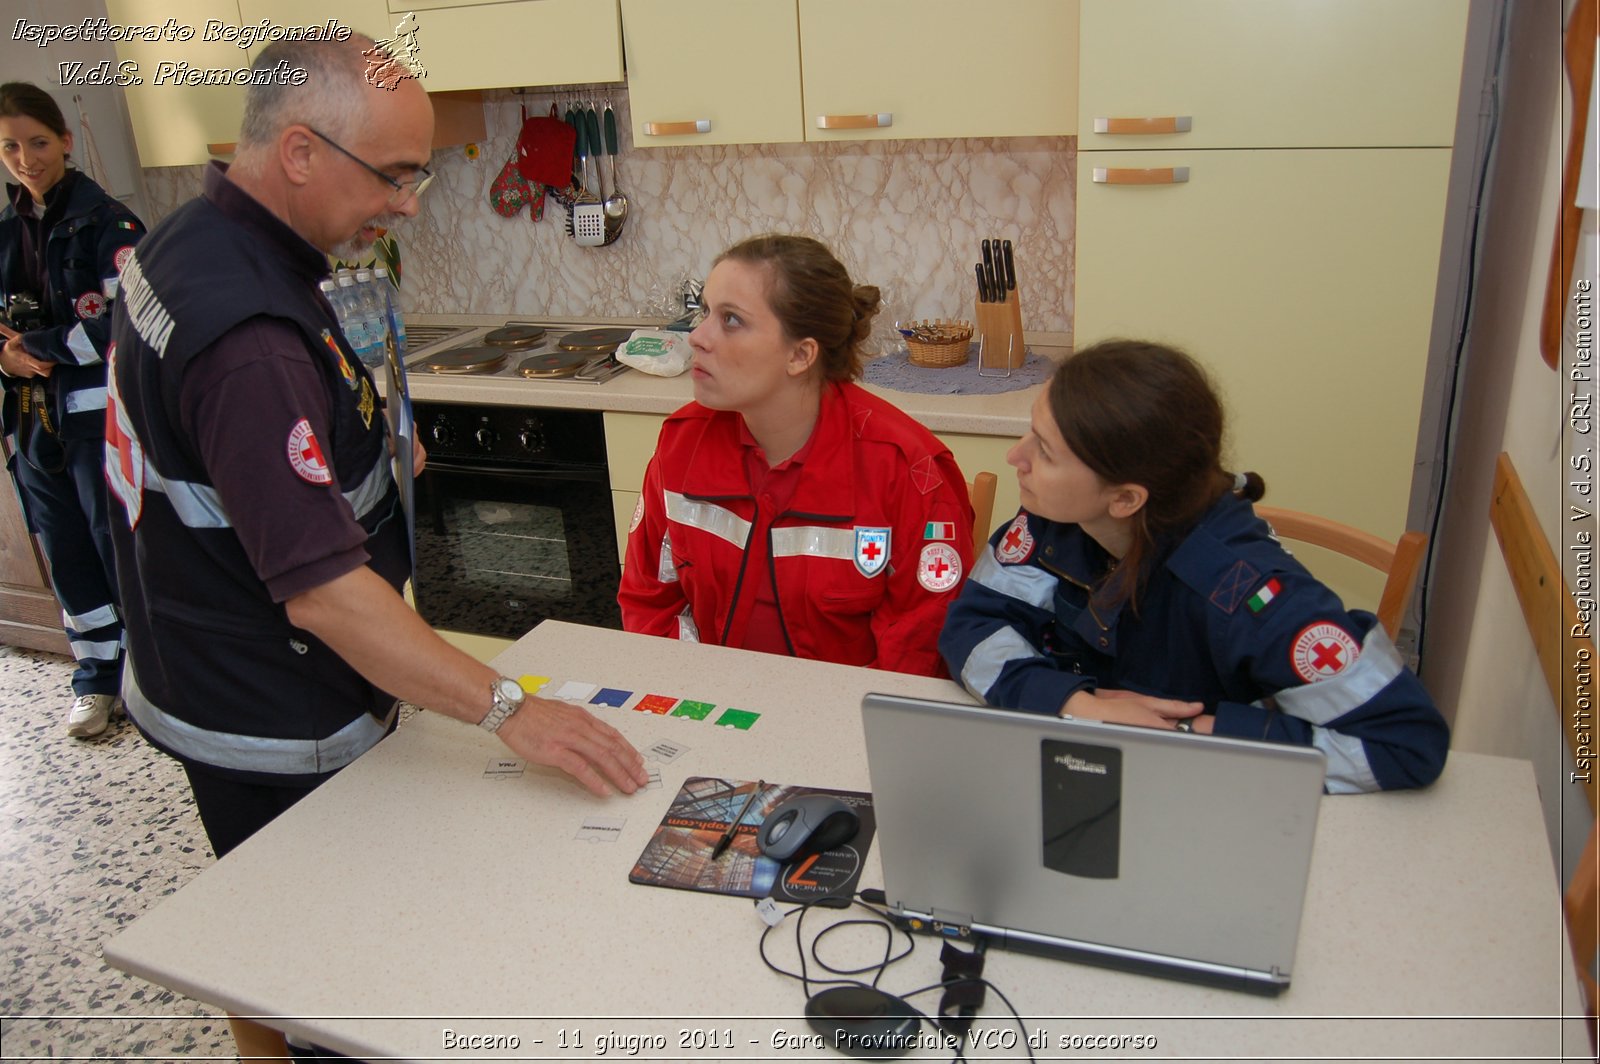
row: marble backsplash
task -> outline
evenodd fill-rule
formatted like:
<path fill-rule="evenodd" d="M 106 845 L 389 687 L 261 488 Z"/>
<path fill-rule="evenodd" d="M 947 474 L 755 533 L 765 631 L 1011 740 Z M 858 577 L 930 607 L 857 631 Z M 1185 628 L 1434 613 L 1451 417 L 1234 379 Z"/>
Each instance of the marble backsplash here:
<path fill-rule="evenodd" d="M 992 236 L 1013 240 L 1026 329 L 1070 333 L 1072 316 L 1076 138 L 923 140 L 632 149 L 626 90 L 601 89 L 582 98 L 613 101 L 622 141 L 617 180 L 631 202 L 626 227 L 614 245 L 582 248 L 565 233 L 566 210 L 551 200 L 538 224 L 525 211 L 505 219 L 489 207 L 489 188 L 514 149 L 524 103 L 530 114 L 547 111 L 553 98 L 565 103 L 568 93 L 486 93 L 486 137 L 475 160 L 457 146 L 435 154 L 436 180 L 424 198 L 421 214 L 396 230 L 403 256 L 405 305 L 410 312 L 614 317 L 639 315 L 686 276 L 703 277 L 717 253 L 742 237 L 771 230 L 810 234 L 828 243 L 858 282 L 877 284 L 885 296 L 877 337 L 884 340 L 894 319 L 971 317 L 980 240 Z M 202 167 L 148 169 L 145 174 L 155 221 L 198 192 Z"/>

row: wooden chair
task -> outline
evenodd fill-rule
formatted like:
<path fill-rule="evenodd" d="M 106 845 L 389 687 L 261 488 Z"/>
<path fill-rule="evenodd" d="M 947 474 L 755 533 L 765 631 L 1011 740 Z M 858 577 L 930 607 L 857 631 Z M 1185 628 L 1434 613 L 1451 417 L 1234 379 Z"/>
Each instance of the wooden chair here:
<path fill-rule="evenodd" d="M 1255 505 L 1255 512 L 1270 524 L 1278 536 L 1331 550 L 1368 565 L 1386 574 L 1386 581 L 1375 614 L 1390 638 L 1395 639 L 1416 584 L 1428 540 L 1424 533 L 1416 531 L 1405 532 L 1397 543 L 1391 543 L 1365 531 L 1323 517 L 1266 505 Z"/>
<path fill-rule="evenodd" d="M 978 473 L 968 485 L 969 496 L 974 512 L 973 540 L 975 557 L 982 554 L 993 529 L 991 525 L 997 486 L 997 475 L 991 472 L 985 471 Z"/>
<path fill-rule="evenodd" d="M 1570 748 L 1578 754 L 1579 729 L 1568 725 L 1578 718 L 1580 692 L 1577 672 L 1568 665 L 1580 661 L 1595 663 L 1595 640 L 1580 619 L 1575 598 L 1566 584 L 1559 561 L 1544 534 L 1508 454 L 1503 453 L 1497 458 L 1490 518 Z M 1600 952 L 1600 824 L 1597 820 L 1563 897 L 1570 943 L 1583 990 L 1592 1046 L 1600 994 L 1591 971 Z M 1592 773 L 1585 790 L 1592 813 L 1596 811 L 1600 788 Z"/>

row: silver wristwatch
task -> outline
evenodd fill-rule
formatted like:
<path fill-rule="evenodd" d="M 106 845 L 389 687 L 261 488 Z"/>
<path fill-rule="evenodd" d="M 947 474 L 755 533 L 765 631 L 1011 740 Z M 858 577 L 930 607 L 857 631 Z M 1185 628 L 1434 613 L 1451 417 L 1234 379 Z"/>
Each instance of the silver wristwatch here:
<path fill-rule="evenodd" d="M 525 693 L 518 681 L 505 677 L 498 677 L 491 686 L 492 706 L 479 723 L 480 728 L 495 734 L 503 725 L 521 706 Z"/>

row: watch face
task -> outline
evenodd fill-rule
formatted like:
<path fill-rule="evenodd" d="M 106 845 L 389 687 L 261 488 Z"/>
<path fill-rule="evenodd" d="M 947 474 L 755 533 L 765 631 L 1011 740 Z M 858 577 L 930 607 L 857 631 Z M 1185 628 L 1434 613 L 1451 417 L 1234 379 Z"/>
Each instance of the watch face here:
<path fill-rule="evenodd" d="M 525 695 L 523 688 L 517 681 L 509 678 L 502 678 L 497 681 L 497 688 L 500 698 L 508 702 L 511 707 L 519 706 Z"/>

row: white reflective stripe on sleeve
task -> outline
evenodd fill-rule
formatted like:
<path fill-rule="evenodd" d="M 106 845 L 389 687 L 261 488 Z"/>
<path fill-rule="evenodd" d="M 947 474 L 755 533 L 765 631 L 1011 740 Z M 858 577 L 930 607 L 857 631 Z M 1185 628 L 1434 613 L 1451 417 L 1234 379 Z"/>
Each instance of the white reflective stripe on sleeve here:
<path fill-rule="evenodd" d="M 82 614 L 74 615 L 62 610 L 63 627 L 79 632 L 85 632 L 109 625 L 119 623 L 119 616 L 114 606 L 107 604 Z"/>
<path fill-rule="evenodd" d="M 89 338 L 81 320 L 71 328 L 66 337 L 66 345 L 79 365 L 89 365 L 101 363 L 102 357 Z"/>
<path fill-rule="evenodd" d="M 107 389 L 103 387 L 95 387 L 68 392 L 64 400 L 66 413 L 72 413 L 91 410 L 103 410 L 107 404 Z"/>
<path fill-rule="evenodd" d="M 1322 750 L 1327 759 L 1325 785 L 1327 792 L 1331 794 L 1364 793 L 1380 789 L 1366 755 L 1364 743 L 1359 738 L 1325 728 L 1316 728 L 1312 734 L 1312 743 L 1318 749 Z"/>
<path fill-rule="evenodd" d="M 1343 672 L 1329 679 L 1282 690 L 1275 697 L 1278 707 L 1285 712 L 1315 725 L 1324 725 L 1371 701 L 1403 671 L 1405 667 L 1396 649 L 1382 627 L 1375 624 L 1364 640 L 1361 653 L 1353 664 Z"/>
<path fill-rule="evenodd" d="M 1057 578 L 1043 570 L 1029 565 L 1006 566 L 996 561 L 993 550 L 986 550 L 980 557 L 969 579 L 1006 597 L 1043 609 L 1051 608 L 1058 583 Z"/>
<path fill-rule="evenodd" d="M 962 667 L 960 678 L 963 684 L 972 694 L 987 702 L 987 692 L 993 687 L 1005 665 L 1013 661 L 1040 658 L 1041 654 L 1014 628 L 1004 627 L 994 632 L 974 647 Z"/>
<path fill-rule="evenodd" d="M 104 661 L 115 660 L 121 649 L 121 640 L 99 641 L 72 640 L 69 644 L 74 659 L 80 662 L 87 660 Z"/>
<path fill-rule="evenodd" d="M 220 503 L 220 497 L 214 488 L 175 479 L 165 481 L 147 457 L 145 464 L 145 488 L 165 494 L 184 525 L 191 528 L 223 528 L 232 527 Z"/>
<path fill-rule="evenodd" d="M 663 583 L 670 583 L 677 582 L 678 578 L 677 571 L 672 557 L 670 531 L 663 534 L 660 549 L 658 568 L 658 580 Z"/>
<path fill-rule="evenodd" d="M 361 484 L 351 491 L 343 493 L 343 497 L 349 502 L 358 520 L 362 519 L 383 500 L 392 480 L 389 456 L 382 454 Z"/>
<path fill-rule="evenodd" d="M 689 499 L 680 493 L 664 492 L 665 511 L 669 520 L 704 531 L 728 542 L 742 550 L 747 544 L 752 528 L 750 523 L 724 507 L 711 503 Z"/>
<path fill-rule="evenodd" d="M 700 641 L 698 629 L 690 609 L 687 605 L 678 617 L 679 631 L 678 637 L 680 641 L 697 643 Z"/>
<path fill-rule="evenodd" d="M 344 767 L 382 739 L 398 709 L 398 703 L 391 707 L 387 718 L 383 722 L 364 712 L 339 731 L 321 740 L 258 737 L 209 730 L 178 719 L 147 700 L 137 686 L 131 661 L 123 671 L 122 693 L 128 714 L 156 743 L 183 756 L 215 767 L 287 775 L 320 774 Z"/>
<path fill-rule="evenodd" d="M 819 526 L 790 526 L 771 529 L 772 557 L 813 556 L 854 562 L 855 556 L 855 532 L 853 528 L 834 528 Z"/>

